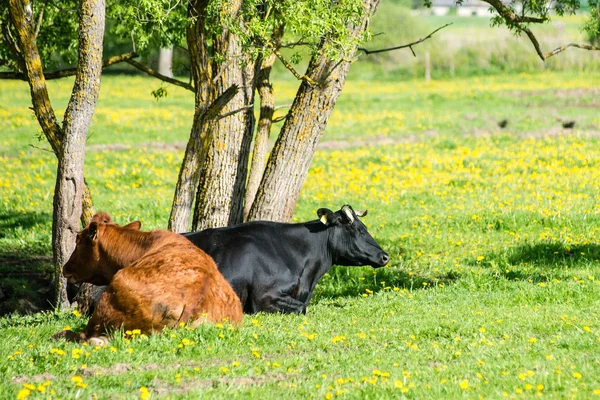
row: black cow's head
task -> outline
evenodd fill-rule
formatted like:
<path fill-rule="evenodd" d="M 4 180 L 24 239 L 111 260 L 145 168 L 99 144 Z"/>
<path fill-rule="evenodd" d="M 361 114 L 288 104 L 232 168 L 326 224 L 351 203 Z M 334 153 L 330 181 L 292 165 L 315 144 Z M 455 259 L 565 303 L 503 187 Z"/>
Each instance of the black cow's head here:
<path fill-rule="evenodd" d="M 330 250 L 333 256 L 333 262 L 338 265 L 355 266 L 370 265 L 377 268 L 384 266 L 389 262 L 390 257 L 379 245 L 369 233 L 366 227 L 358 218 L 366 215 L 367 211 L 362 212 L 360 211 L 355 212 L 349 205 L 344 205 L 341 210 L 334 212 L 323 207 L 316 212 L 321 222 L 331 230 L 330 237 Z"/>

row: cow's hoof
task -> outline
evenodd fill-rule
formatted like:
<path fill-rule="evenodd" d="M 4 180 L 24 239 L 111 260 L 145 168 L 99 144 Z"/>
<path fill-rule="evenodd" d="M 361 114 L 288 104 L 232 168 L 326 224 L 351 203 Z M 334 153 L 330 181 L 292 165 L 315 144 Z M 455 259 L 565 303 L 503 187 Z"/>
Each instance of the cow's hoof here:
<path fill-rule="evenodd" d="M 108 338 L 105 336 L 101 336 L 97 337 L 91 337 L 88 341 L 89 344 L 95 346 L 101 346 L 108 345 L 109 343 Z"/>

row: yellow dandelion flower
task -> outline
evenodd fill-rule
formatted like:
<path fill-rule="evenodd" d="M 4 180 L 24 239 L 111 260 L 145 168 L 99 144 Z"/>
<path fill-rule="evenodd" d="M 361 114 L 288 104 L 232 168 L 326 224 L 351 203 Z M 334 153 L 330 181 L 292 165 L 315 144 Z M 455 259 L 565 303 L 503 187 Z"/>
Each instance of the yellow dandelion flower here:
<path fill-rule="evenodd" d="M 31 393 L 30 389 L 24 388 L 20 390 L 17 395 L 17 400 L 22 400 L 27 398 Z"/>

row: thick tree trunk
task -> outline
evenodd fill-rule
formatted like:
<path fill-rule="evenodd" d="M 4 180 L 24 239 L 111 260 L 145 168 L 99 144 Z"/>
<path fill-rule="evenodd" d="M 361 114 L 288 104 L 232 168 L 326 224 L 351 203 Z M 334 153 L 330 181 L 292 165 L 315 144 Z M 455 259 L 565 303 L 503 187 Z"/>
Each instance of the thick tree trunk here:
<path fill-rule="evenodd" d="M 80 0 L 79 48 L 79 61 L 74 85 L 63 123 L 64 139 L 57 172 L 57 178 L 54 196 L 53 237 L 54 261 L 57 279 L 55 305 L 60 306 L 68 306 L 66 283 L 62 277 L 61 269 L 70 256 L 75 246 L 76 235 L 79 230 L 79 221 L 82 214 L 82 199 L 85 191 L 83 173 L 86 137 L 99 92 L 102 67 L 102 48 L 104 31 L 105 11 L 105 0 Z"/>
<path fill-rule="evenodd" d="M 283 127 L 272 151 L 254 202 L 249 213 L 248 220 L 257 220 L 262 219 L 280 221 L 290 221 L 317 145 L 324 131 L 328 119 L 342 90 L 351 64 L 349 60 L 332 61 L 322 53 L 318 53 L 310 60 L 306 75 L 318 84 L 312 86 L 304 80 L 301 84 Z M 349 27 L 353 36 L 357 37 L 364 32 L 372 15 L 379 4 L 379 0 L 364 0 L 366 12 L 360 25 Z"/>
<path fill-rule="evenodd" d="M 243 218 L 243 202 L 245 194 L 248 160 L 254 124 L 253 108 L 255 81 L 255 64 L 243 55 L 239 37 L 226 29 L 222 34 L 212 39 L 212 52 L 225 58 L 220 61 L 212 61 L 211 76 L 210 80 L 214 85 L 213 95 L 216 93 L 223 94 L 235 87 L 241 90 L 223 107 L 219 115 L 208 121 L 205 116 L 203 123 L 208 128 L 200 134 L 206 135 L 200 167 L 200 180 L 198 186 L 191 230 L 199 230 L 211 227 L 225 226 L 241 222 Z M 233 15 L 238 15 L 242 0 L 237 0 L 228 3 L 224 12 Z"/>
<path fill-rule="evenodd" d="M 191 207 L 194 192 L 198 186 L 201 170 L 199 167 L 203 164 L 210 134 L 214 129 L 215 122 L 218 115 L 228 102 L 236 95 L 239 90 L 237 86 L 232 86 L 214 101 L 207 110 L 196 109 L 192 131 L 190 139 L 187 145 L 178 180 L 169 222 L 169 229 L 175 232 L 181 233 L 189 230 Z"/>
<path fill-rule="evenodd" d="M 240 87 L 240 91 L 223 109 L 210 132 L 208 143 L 201 167 L 201 175 L 196 199 L 192 230 L 198 230 L 241 223 L 243 219 L 243 202 L 245 195 L 248 161 L 254 126 L 254 116 L 253 112 L 255 77 L 254 65 L 248 61 L 245 68 L 240 68 L 240 60 L 232 60 L 223 64 L 225 69 L 217 73 L 218 78 L 216 86 L 220 88 Z M 240 54 L 241 50 L 237 38 L 230 36 L 227 47 L 229 52 L 219 54 Z"/>

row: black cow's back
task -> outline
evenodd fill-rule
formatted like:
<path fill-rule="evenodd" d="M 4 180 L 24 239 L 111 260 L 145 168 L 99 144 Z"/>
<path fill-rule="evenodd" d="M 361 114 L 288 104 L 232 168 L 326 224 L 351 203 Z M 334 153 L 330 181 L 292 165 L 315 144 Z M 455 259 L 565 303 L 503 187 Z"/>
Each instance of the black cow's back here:
<path fill-rule="evenodd" d="M 264 311 L 263 306 L 252 300 L 265 293 L 272 292 L 274 296 L 289 292 L 299 292 L 299 277 L 305 267 L 312 265 L 311 259 L 320 257 L 314 250 L 319 247 L 318 243 L 312 243 L 313 236 L 309 234 L 324 231 L 324 226 L 318 221 L 302 224 L 287 224 L 265 221 L 254 221 L 232 227 L 218 228 L 183 234 L 187 238 L 213 258 L 222 274 L 230 283 L 240 298 L 244 307 L 244 311 L 250 313 Z"/>

